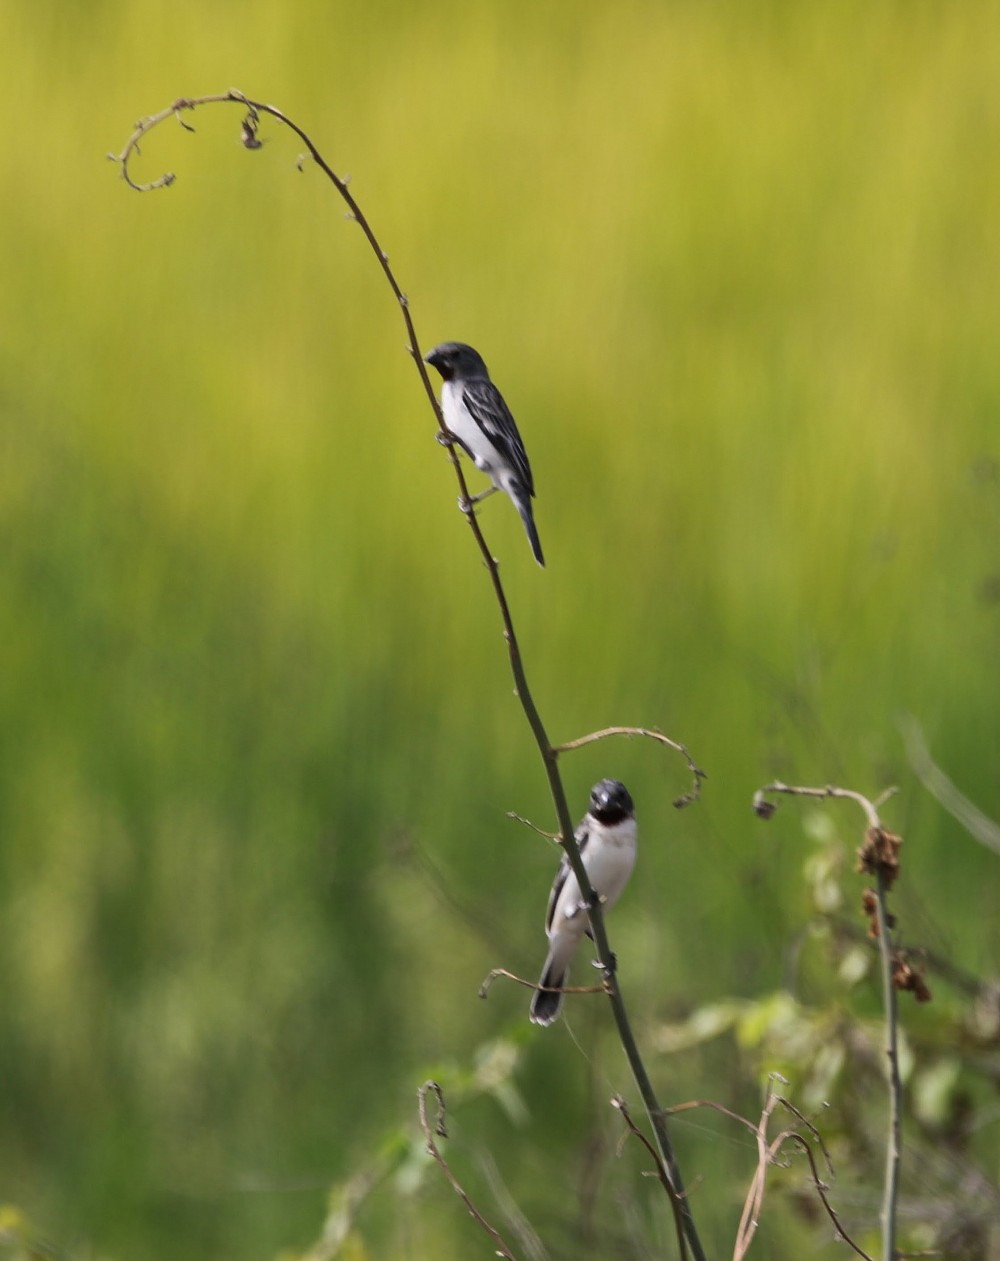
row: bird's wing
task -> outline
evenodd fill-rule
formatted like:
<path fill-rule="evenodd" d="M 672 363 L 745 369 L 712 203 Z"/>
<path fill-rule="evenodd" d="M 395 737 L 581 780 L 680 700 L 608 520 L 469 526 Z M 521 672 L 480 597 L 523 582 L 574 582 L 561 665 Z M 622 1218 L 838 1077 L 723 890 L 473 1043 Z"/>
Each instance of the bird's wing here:
<path fill-rule="evenodd" d="M 471 416 L 487 438 L 511 467 L 530 496 L 534 496 L 533 478 L 527 454 L 513 417 L 502 396 L 494 384 L 486 379 L 476 378 L 462 382 L 463 400 Z"/>
<path fill-rule="evenodd" d="M 546 933 L 550 931 L 559 899 L 567 880 L 572 873 L 572 868 L 567 855 L 564 853 L 551 890 L 546 913 Z M 589 828 L 586 817 L 575 830 L 575 837 L 581 856 L 583 856 L 589 839 Z"/>

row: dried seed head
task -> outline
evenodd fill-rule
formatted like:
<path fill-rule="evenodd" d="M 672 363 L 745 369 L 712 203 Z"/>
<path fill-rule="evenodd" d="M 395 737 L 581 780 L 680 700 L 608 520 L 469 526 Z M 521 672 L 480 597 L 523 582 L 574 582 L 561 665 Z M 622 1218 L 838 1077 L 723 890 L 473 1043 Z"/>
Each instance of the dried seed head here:
<path fill-rule="evenodd" d="M 862 910 L 869 922 L 868 936 L 877 940 L 879 936 L 878 907 L 878 897 L 876 891 L 867 887 L 862 894 Z M 889 929 L 895 928 L 896 917 L 886 910 L 886 921 Z"/>
<path fill-rule="evenodd" d="M 869 827 L 866 832 L 864 841 L 858 852 L 858 872 L 882 877 L 887 887 L 891 887 L 899 874 L 900 867 L 899 856 L 902 838 L 881 827 Z"/>
<path fill-rule="evenodd" d="M 925 981 L 923 972 L 913 967 L 909 960 L 903 952 L 898 952 L 893 956 L 892 965 L 892 979 L 893 985 L 897 990 L 912 992 L 918 1002 L 926 1002 L 931 1000 L 931 993 Z"/>

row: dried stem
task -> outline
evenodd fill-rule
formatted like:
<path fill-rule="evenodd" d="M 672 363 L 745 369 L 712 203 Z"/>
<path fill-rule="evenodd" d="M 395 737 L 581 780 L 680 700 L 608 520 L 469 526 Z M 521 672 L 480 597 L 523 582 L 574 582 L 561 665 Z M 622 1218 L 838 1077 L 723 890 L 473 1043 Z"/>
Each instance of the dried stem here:
<path fill-rule="evenodd" d="M 669 1174 L 663 1163 L 661 1156 L 633 1121 L 623 1096 L 617 1095 L 612 1100 L 612 1105 L 620 1112 L 629 1131 L 645 1148 L 653 1160 L 657 1175 L 669 1199 L 674 1213 L 675 1225 L 677 1232 L 678 1248 L 681 1261 L 688 1261 L 689 1255 L 684 1230 L 682 1206 L 672 1186 Z"/>
<path fill-rule="evenodd" d="M 753 799 L 753 809 L 760 817 L 769 818 L 777 808 L 777 803 L 765 800 L 771 794 L 783 794 L 803 797 L 848 799 L 857 803 L 865 812 L 869 827 L 880 827 L 879 818 L 875 804 L 858 792 L 830 785 L 815 787 L 789 786 L 778 780 L 757 790 Z M 890 795 L 896 789 L 886 790 Z M 879 801 L 886 798 L 885 792 Z"/>
<path fill-rule="evenodd" d="M 897 1261 L 896 1234 L 902 1138 L 902 1090 L 899 1069 L 898 1040 L 898 1011 L 895 979 L 897 959 L 892 940 L 893 921 L 887 906 L 888 890 L 898 871 L 898 858 L 887 859 L 883 843 L 899 842 L 882 828 L 876 804 L 856 791 L 833 786 L 817 787 L 790 786 L 776 782 L 757 790 L 753 799 L 753 808 L 761 818 L 770 818 L 777 805 L 766 798 L 777 793 L 801 797 L 850 799 L 862 808 L 867 820 L 866 840 L 861 852 L 862 869 L 875 874 L 873 930 L 878 942 L 885 1018 L 885 1047 L 889 1112 L 882 1205 L 880 1212 L 884 1261 Z"/>
<path fill-rule="evenodd" d="M 678 1113 L 698 1108 L 707 1107 L 742 1125 L 756 1136 L 758 1152 L 758 1164 L 745 1201 L 733 1255 L 735 1261 L 743 1261 L 758 1227 L 765 1189 L 767 1168 L 776 1163 L 785 1144 L 792 1143 L 804 1153 L 809 1163 L 813 1186 L 838 1236 L 864 1261 L 874 1261 L 849 1235 L 829 1199 L 827 1185 L 821 1176 L 813 1150 L 807 1138 L 794 1129 L 784 1129 L 773 1139 L 768 1139 L 767 1126 L 777 1105 L 781 1105 L 798 1119 L 822 1154 L 829 1177 L 833 1172 L 829 1154 L 817 1128 L 785 1097 L 773 1093 L 769 1085 L 760 1120 L 757 1124 L 712 1100 L 693 1100 L 671 1108 L 671 1113 Z"/>
<path fill-rule="evenodd" d="M 814 1188 L 838 1236 L 864 1261 L 873 1261 L 872 1257 L 853 1240 L 844 1228 L 828 1197 L 826 1185 L 820 1176 L 813 1151 L 803 1136 L 793 1129 L 782 1132 L 779 1138 L 782 1145 L 786 1142 L 792 1142 L 804 1153 L 809 1163 Z M 775 1145 L 778 1139 L 772 1145 L 775 1156 L 778 1149 Z"/>
<path fill-rule="evenodd" d="M 577 739 L 556 746 L 553 751 L 556 755 L 575 750 L 595 742 L 614 736 L 633 737 L 644 737 L 661 743 L 683 756 L 692 775 L 693 783 L 690 791 L 674 800 L 673 805 L 678 809 L 683 808 L 700 798 L 701 781 L 707 777 L 707 773 L 698 767 L 691 757 L 685 746 L 671 739 L 655 728 L 651 729 L 631 726 L 615 726 L 590 733 Z"/>
<path fill-rule="evenodd" d="M 191 111 L 200 106 L 222 103 L 238 103 L 246 112 L 244 123 L 244 143 L 248 134 L 255 136 L 261 114 L 270 116 L 289 128 L 305 145 L 313 162 L 321 169 L 349 208 L 350 214 L 362 230 L 400 307 L 406 328 L 409 349 L 442 433 L 447 432 L 432 384 L 424 364 L 406 296 L 401 289 L 389 265 L 388 257 L 379 244 L 366 217 L 350 191 L 347 181 L 335 173 L 306 132 L 275 106 L 249 99 L 239 90 L 231 89 L 225 93 L 178 99 L 169 107 L 136 123 L 134 131 L 119 154 L 108 154 L 109 158 L 120 165 L 123 177 L 131 188 L 143 192 L 169 186 L 177 177 L 171 171 L 148 183 L 138 183 L 131 176 L 129 165 L 144 136 L 155 127 L 171 117 L 176 117 L 188 131 L 195 130 L 182 117 L 184 111 Z M 452 459 L 463 494 L 468 497 L 463 472 L 456 453 L 452 450 Z M 258 148 L 260 143 L 255 139 L 247 147 Z M 473 515 L 467 513 L 470 523 L 474 523 Z"/>
<path fill-rule="evenodd" d="M 890 1112 L 886 1149 L 883 1199 L 880 1217 L 883 1235 L 883 1261 L 896 1261 L 896 1215 L 902 1143 L 901 1120 L 901 1082 L 899 1070 L 897 993 L 893 978 L 894 969 L 889 912 L 887 908 L 887 880 L 883 870 L 877 873 L 876 901 L 881 975 L 886 1024 L 886 1043 L 885 1052 L 887 1057 Z"/>
<path fill-rule="evenodd" d="M 605 964 L 605 981 L 620 1039 L 655 1134 L 658 1147 L 681 1212 L 685 1235 L 694 1261 L 705 1260 L 666 1127 L 666 1123 L 634 1037 L 613 966 L 602 910 L 588 879 L 575 838 L 573 822 L 558 766 L 559 750 L 552 745 L 531 693 L 498 564 L 485 540 L 475 512 L 464 513 L 487 569 L 501 618 L 516 693 L 536 743 L 545 770 L 559 828 L 560 840 L 589 909 L 590 925 L 599 959 Z M 260 115 L 267 114 L 292 130 L 305 145 L 312 160 L 329 179 L 365 235 L 403 316 L 410 352 L 442 435 L 448 431 L 424 364 L 408 302 L 367 219 L 343 179 L 334 172 L 305 131 L 274 106 L 251 100 L 235 88 L 226 93 L 195 98 L 180 98 L 164 111 L 140 121 L 120 154 L 110 156 L 120 164 L 125 181 L 138 192 L 169 185 L 175 178 L 172 172 L 149 184 L 137 184 L 130 175 L 129 163 L 144 135 L 173 115 L 183 122 L 182 113 L 212 103 L 236 103 L 246 111 L 243 122 L 244 142 L 250 150 L 260 146 L 256 136 Z M 463 502 L 470 498 L 461 464 L 454 446 L 448 448 Z"/>
<path fill-rule="evenodd" d="M 496 1246 L 497 1254 L 511 1261 L 518 1261 L 499 1233 L 479 1212 L 453 1173 L 436 1144 L 435 1137 L 448 1137 L 445 1125 L 445 1107 L 443 1093 L 439 1084 L 431 1079 L 418 1089 L 418 1111 L 420 1124 L 424 1134 L 428 1151 L 442 1170 L 452 1187 L 465 1205 L 469 1213 L 488 1234 Z M 437 1105 L 433 1131 L 427 1116 L 427 1093 L 434 1093 Z"/>
<path fill-rule="evenodd" d="M 530 820 L 513 811 L 507 811 L 507 818 L 526 826 L 540 836 L 552 842 L 558 843 L 560 839 L 559 834 L 551 832 L 541 828 Z"/>
<path fill-rule="evenodd" d="M 737 1231 L 737 1237 L 732 1261 L 743 1261 L 758 1227 L 764 1199 L 767 1171 L 772 1159 L 767 1136 L 768 1123 L 776 1103 L 776 1096 L 771 1093 L 769 1084 L 768 1092 L 758 1125 L 755 1132 L 758 1152 L 758 1163 L 746 1197 Z"/>
<path fill-rule="evenodd" d="M 511 980 L 520 985 L 533 990 L 541 989 L 550 992 L 585 994 L 608 992 L 606 982 L 599 985 L 589 986 L 572 986 L 546 987 L 538 986 L 534 981 L 520 976 L 504 968 L 493 968 L 481 984 L 478 992 L 480 997 L 485 999 L 495 980 L 501 977 Z"/>

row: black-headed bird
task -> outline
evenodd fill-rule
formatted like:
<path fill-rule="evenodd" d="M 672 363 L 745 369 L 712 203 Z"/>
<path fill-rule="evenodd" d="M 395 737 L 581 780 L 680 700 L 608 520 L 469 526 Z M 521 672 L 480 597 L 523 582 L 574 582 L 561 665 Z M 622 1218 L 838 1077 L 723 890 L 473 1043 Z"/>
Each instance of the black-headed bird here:
<path fill-rule="evenodd" d="M 444 441 L 456 441 L 479 469 L 491 478 L 492 486 L 462 506 L 467 509 L 495 491 L 502 490 L 510 497 L 522 519 L 535 559 L 544 567 L 544 559 L 534 521 L 531 501 L 535 494 L 532 473 L 525 449 L 513 417 L 500 392 L 491 380 L 481 355 L 468 344 L 448 341 L 436 347 L 424 358 L 443 378 L 441 406 L 449 436 Z"/>
<path fill-rule="evenodd" d="M 637 828 L 633 799 L 620 781 L 605 778 L 593 787 L 588 811 L 575 833 L 585 870 L 593 890 L 605 911 L 616 902 L 630 878 L 636 860 Z M 590 935 L 589 913 L 568 858 L 564 854 L 554 882 L 548 904 L 546 922 L 549 950 L 530 1009 L 531 1022 L 547 1027 L 556 1020 L 562 1007 L 563 995 L 560 990 L 566 983 L 570 962 L 584 935 Z"/>

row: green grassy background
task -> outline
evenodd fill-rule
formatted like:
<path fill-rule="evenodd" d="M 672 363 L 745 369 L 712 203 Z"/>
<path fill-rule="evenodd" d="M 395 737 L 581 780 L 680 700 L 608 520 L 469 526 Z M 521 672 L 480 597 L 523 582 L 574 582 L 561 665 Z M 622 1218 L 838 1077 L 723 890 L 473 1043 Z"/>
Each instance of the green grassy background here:
<path fill-rule="evenodd" d="M 919 787 L 904 758 L 896 717 L 915 713 L 941 763 L 987 813 L 1000 816 L 1000 428 L 1000 12 L 990 3 L 456 3 L 4 3 L 0 325 L 0 914 L 0 1199 L 27 1214 L 57 1257 L 270 1257 L 304 1250 L 321 1230 L 328 1188 L 371 1162 L 414 1113 L 414 1089 L 430 1071 L 453 1076 L 496 1038 L 519 1050 L 517 1122 L 487 1092 L 457 1117 L 454 1159 L 493 1206 L 477 1152 L 490 1145 L 503 1179 L 550 1242 L 577 1219 L 584 1138 L 617 1133 L 605 1100 L 629 1080 L 596 1002 L 546 1034 L 527 1027 L 525 991 L 499 985 L 483 1005 L 476 986 L 493 965 L 533 975 L 544 951 L 540 922 L 555 856 L 504 811 L 551 823 L 544 780 L 510 682 L 497 615 L 392 304 L 363 239 L 317 172 L 296 173 L 294 140 L 266 123 L 261 152 L 240 148 L 236 107 L 209 108 L 149 136 L 135 174 L 179 173 L 172 189 L 137 197 L 107 161 L 140 115 L 230 85 L 280 106 L 307 129 L 364 205 L 410 299 L 422 344 L 458 337 L 481 348 L 521 423 L 535 471 L 546 572 L 536 569 L 510 504 L 491 499 L 481 517 L 503 571 L 538 704 L 555 740 L 613 723 L 655 724 L 687 744 L 709 775 L 702 804 L 676 815 L 685 769 L 649 744 L 602 744 L 564 764 L 574 810 L 602 774 L 627 780 L 644 826 L 638 876 L 610 925 L 639 1028 L 731 993 L 762 994 L 785 980 L 785 946 L 806 919 L 801 814 L 789 806 L 767 829 L 749 813 L 753 789 L 770 778 L 902 790 L 887 814 L 908 839 L 898 909 L 907 934 L 986 974 L 1000 954 L 996 857 L 976 847 Z M 486 1246 L 446 1187 L 433 1180 L 419 1196 L 386 1181 L 362 1213 L 352 1256 L 469 1256 Z M 714 1249 L 731 1236 L 753 1150 L 708 1126 L 682 1125 L 679 1152 Z M 709 1055 L 652 1059 L 662 1097 L 733 1100 L 725 1063 Z M 769 1202 L 769 1256 L 803 1255 L 778 1199 Z M 637 1155 L 607 1165 L 604 1210 L 615 1221 L 615 1185 L 636 1187 Z M 644 1229 L 670 1235 L 651 1191 Z M 602 1255 L 634 1255 L 627 1240 L 604 1239 Z"/>

